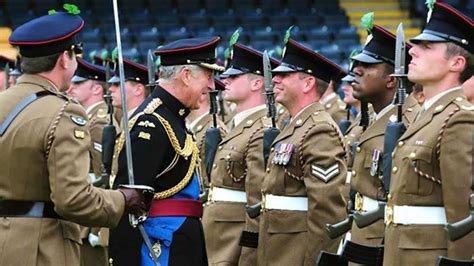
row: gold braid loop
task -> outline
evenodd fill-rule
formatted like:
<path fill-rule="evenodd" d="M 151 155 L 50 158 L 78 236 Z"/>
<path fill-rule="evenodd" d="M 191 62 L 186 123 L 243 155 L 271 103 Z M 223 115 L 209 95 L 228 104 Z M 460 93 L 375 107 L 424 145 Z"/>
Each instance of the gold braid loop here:
<path fill-rule="evenodd" d="M 61 108 L 59 112 L 52 125 L 51 130 L 48 134 L 47 140 L 48 139 L 47 145 L 45 153 L 46 161 L 49 157 L 49 155 L 52 145 L 52 144 L 55 138 L 55 134 L 57 126 L 59 123 L 59 121 L 65 111 L 66 108 L 70 102 L 68 101 L 66 101 Z"/>
<path fill-rule="evenodd" d="M 184 177 L 178 184 L 171 188 L 161 192 L 155 193 L 154 198 L 155 199 L 157 200 L 167 198 L 172 196 L 176 194 L 184 188 L 189 182 L 190 181 L 197 163 L 199 151 L 195 142 L 193 142 L 192 145 L 192 154 L 190 163 L 186 174 Z"/>
<path fill-rule="evenodd" d="M 186 160 L 193 152 L 196 145 L 196 150 L 197 148 L 196 144 L 193 139 L 192 135 L 188 134 L 187 133 L 185 143 L 183 148 L 181 148 L 178 140 L 175 134 L 168 121 L 158 114 L 154 113 L 152 114 L 160 121 L 164 128 L 172 145 L 172 146 L 177 154 L 185 158 Z"/>

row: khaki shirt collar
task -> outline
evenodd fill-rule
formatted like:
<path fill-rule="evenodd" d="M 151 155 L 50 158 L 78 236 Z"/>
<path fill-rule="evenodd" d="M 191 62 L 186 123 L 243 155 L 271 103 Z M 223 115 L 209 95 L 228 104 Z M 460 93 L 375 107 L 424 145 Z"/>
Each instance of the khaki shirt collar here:
<path fill-rule="evenodd" d="M 241 122 L 254 113 L 261 110 L 265 109 L 267 107 L 264 105 L 260 105 L 240 112 L 233 117 L 235 127 L 237 127 Z"/>

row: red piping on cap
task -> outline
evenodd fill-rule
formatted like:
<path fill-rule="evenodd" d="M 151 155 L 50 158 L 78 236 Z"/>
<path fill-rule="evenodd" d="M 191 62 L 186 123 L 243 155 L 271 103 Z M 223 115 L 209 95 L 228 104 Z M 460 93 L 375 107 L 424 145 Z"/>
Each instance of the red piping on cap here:
<path fill-rule="evenodd" d="M 287 41 L 290 42 L 290 40 L 293 44 L 301 49 L 305 50 L 307 52 L 311 53 L 315 55 L 319 58 L 321 59 L 332 66 L 338 69 L 338 71 L 342 72 L 343 73 L 346 71 L 341 68 L 341 67 L 320 54 L 313 51 L 298 43 L 292 39 L 291 38 Z"/>
<path fill-rule="evenodd" d="M 144 71 L 148 71 L 149 70 L 145 67 L 132 61 L 125 58 L 124 57 L 123 62 L 138 68 Z"/>
<path fill-rule="evenodd" d="M 207 43 L 203 44 L 199 46 L 188 47 L 182 48 L 178 48 L 170 50 L 155 51 L 155 55 L 177 52 L 182 51 L 190 51 L 202 48 L 208 46 L 217 42 L 220 40 L 220 37 L 218 37 L 213 40 Z"/>
<path fill-rule="evenodd" d="M 464 21 L 471 25 L 469 26 L 474 26 L 474 22 L 468 18 L 463 14 L 461 13 L 457 10 L 446 4 L 442 3 L 440 3 L 436 2 L 435 4 L 445 8 L 446 9 L 451 12 L 455 15 L 462 19 Z"/>

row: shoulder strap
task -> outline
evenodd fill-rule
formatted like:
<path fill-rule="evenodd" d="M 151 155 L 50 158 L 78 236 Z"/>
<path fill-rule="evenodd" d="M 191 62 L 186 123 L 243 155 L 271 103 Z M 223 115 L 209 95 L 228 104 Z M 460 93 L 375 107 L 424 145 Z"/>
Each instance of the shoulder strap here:
<path fill-rule="evenodd" d="M 49 95 L 54 95 L 54 94 L 48 91 L 42 91 L 38 92 L 28 96 L 24 99 L 16 106 L 13 109 L 7 116 L 5 120 L 0 124 L 0 135 L 1 137 L 5 133 L 9 126 L 20 112 L 23 110 L 30 104 L 36 100 L 42 97 Z"/>

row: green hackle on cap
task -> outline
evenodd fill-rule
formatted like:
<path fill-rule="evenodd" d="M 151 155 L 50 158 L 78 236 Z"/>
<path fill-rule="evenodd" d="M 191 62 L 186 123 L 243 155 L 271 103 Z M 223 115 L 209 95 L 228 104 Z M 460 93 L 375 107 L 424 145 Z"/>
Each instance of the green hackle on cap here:
<path fill-rule="evenodd" d="M 368 32 L 371 32 L 373 28 L 374 14 L 374 12 L 372 12 L 365 14 L 361 19 L 361 27 L 365 28 Z"/>
<path fill-rule="evenodd" d="M 284 44 L 286 44 L 291 36 L 291 31 L 294 27 L 294 25 L 293 25 L 289 27 L 286 32 L 284 38 Z"/>

